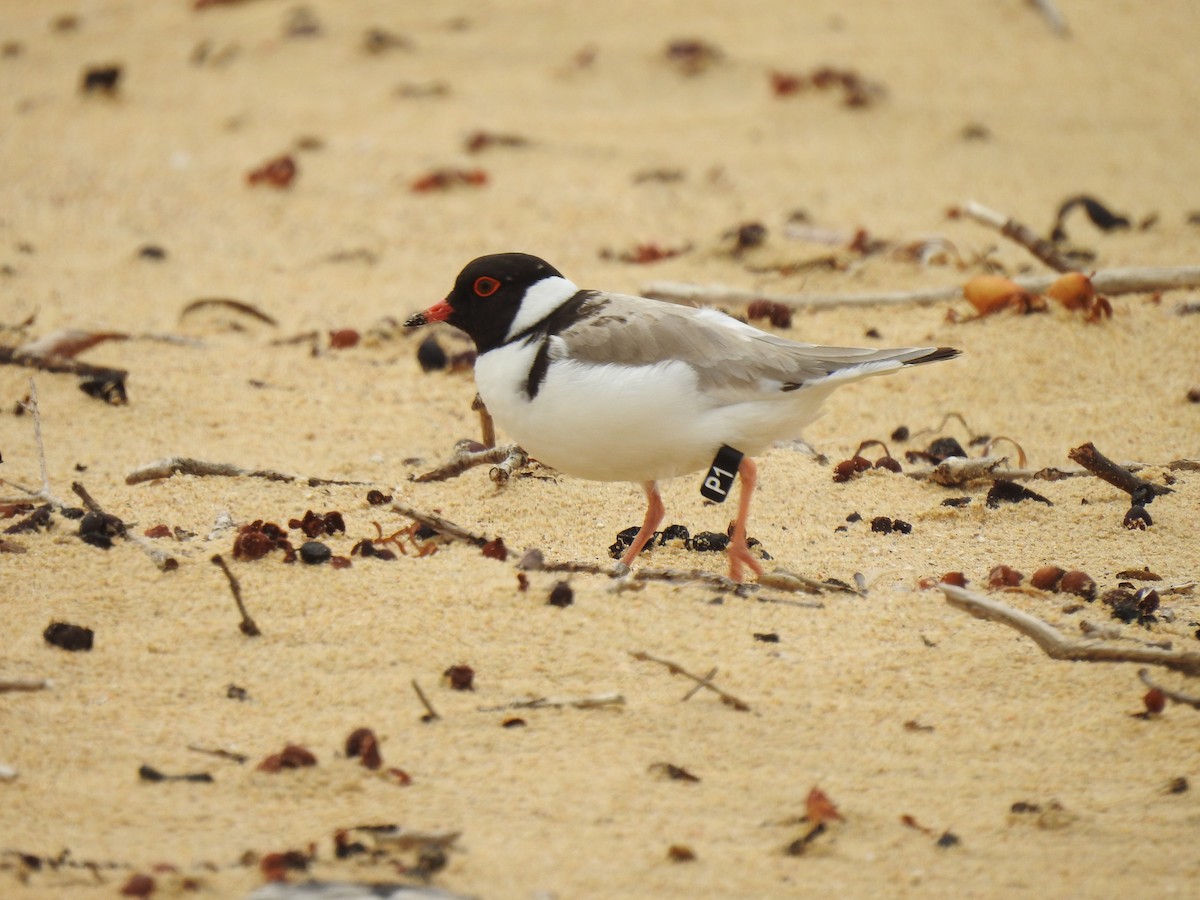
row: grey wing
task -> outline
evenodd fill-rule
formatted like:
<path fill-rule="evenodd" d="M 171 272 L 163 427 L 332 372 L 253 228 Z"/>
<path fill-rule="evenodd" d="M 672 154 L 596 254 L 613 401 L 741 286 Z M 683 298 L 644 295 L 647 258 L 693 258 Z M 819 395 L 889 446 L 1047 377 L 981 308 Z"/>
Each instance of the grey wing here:
<path fill-rule="evenodd" d="M 629 295 L 597 295 L 592 313 L 561 332 L 556 356 L 598 363 L 645 365 L 681 360 L 692 367 L 705 390 L 789 391 L 840 373 L 849 380 L 932 358 L 947 358 L 953 351 L 938 356 L 938 348 L 876 349 L 821 346 L 790 341 L 762 331 L 713 309 L 693 308 Z"/>

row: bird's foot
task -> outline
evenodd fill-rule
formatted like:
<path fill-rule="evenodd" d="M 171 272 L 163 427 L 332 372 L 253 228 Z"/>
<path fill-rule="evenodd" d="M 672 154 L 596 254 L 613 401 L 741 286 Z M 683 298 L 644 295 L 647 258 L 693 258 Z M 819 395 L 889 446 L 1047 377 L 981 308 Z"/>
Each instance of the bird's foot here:
<path fill-rule="evenodd" d="M 460 441 L 455 447 L 453 454 L 447 462 L 427 472 L 411 477 L 414 482 L 444 481 L 455 477 L 472 468 L 489 463 L 495 464 L 490 473 L 491 480 L 500 485 L 505 484 L 514 471 L 518 471 L 528 465 L 528 456 L 519 446 L 512 444 L 495 447 L 480 447 L 477 443 L 469 441 Z"/>
<path fill-rule="evenodd" d="M 731 540 L 727 550 L 730 565 L 729 570 L 731 580 L 741 583 L 743 579 L 743 566 L 749 567 L 754 573 L 757 578 L 761 578 L 765 571 L 757 558 L 753 555 L 744 541 L 738 542 Z"/>
<path fill-rule="evenodd" d="M 529 466 L 529 456 L 521 447 L 511 444 L 498 449 L 506 450 L 505 458 L 490 470 L 489 477 L 496 484 L 502 486 L 506 484 L 513 473 Z"/>

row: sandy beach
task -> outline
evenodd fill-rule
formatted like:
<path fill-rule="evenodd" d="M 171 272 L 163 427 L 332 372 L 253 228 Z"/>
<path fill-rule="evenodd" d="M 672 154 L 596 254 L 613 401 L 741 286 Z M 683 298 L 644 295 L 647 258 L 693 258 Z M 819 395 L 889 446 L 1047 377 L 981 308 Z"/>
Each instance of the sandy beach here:
<path fill-rule="evenodd" d="M 1050 237 L 1086 273 L 1200 263 L 1200 11 L 1194 3 L 1060 2 L 1064 36 L 1030 2 L 607 2 L 59 2 L 8 0 L 0 21 L 0 348 L 57 347 L 71 365 L 120 372 L 121 403 L 109 377 L 0 364 L 0 700 L 0 895 L 7 897 L 246 897 L 272 878 L 433 886 L 452 895 L 485 898 L 1028 897 L 1188 896 L 1196 892 L 1200 722 L 1195 708 L 1148 694 L 1138 664 L 1055 661 L 1023 634 L 954 608 L 934 583 L 961 571 L 969 589 L 1055 626 L 1068 638 L 1200 653 L 1200 290 L 1115 293 L 1097 322 L 1052 300 L 1043 313 L 979 315 L 966 299 L 796 308 L 780 335 L 821 345 L 958 347 L 961 358 L 842 388 L 804 439 L 764 454 L 750 527 L 776 580 L 737 591 L 720 581 L 726 557 L 670 543 L 645 554 L 638 569 L 703 575 L 616 582 L 608 548 L 645 510 L 637 484 L 587 482 L 534 465 L 498 487 L 482 466 L 445 481 L 414 482 L 481 431 L 470 364 L 424 372 L 417 350 L 431 334 L 452 359 L 470 346 L 444 326 L 409 332 L 403 319 L 446 295 L 463 264 L 482 254 L 516 249 L 544 257 L 580 286 L 638 293 L 665 281 L 790 297 L 955 289 L 976 276 L 1055 274 L 1020 244 L 955 211 L 973 199 Z M 1041 498 L 987 503 L 1004 469 L 1076 469 L 1068 452 L 1089 442 L 1164 493 L 1145 506 L 1149 528 L 1124 527 L 1132 497 L 1092 475 L 1012 479 Z M 949 436 L 974 457 L 996 436 L 997 471 L 956 487 L 933 483 L 918 452 Z M 234 557 L 241 528 L 260 520 L 332 551 L 327 563 Z M 700 473 L 663 484 L 668 524 L 724 533 L 734 511 L 699 498 Z M 834 467 L 867 440 L 883 441 L 904 469 L 834 482 Z M 1029 577 L 1048 564 L 1090 575 L 1093 598 L 1033 588 Z M 77 483 L 129 536 L 81 540 Z M 506 546 L 503 560 L 467 540 L 417 534 L 407 508 Z M 171 456 L 234 467 L 243 474 L 130 475 Z M 92 629 L 93 649 L 69 653 L 43 637 L 55 621 Z M 1151 665 L 1147 678 L 1167 691 L 1200 697 L 1197 678 Z M 1090 197 L 1127 224 L 1102 229 L 1067 199 Z M 370 728 L 382 764 L 347 753 L 347 737 Z M 260 635 L 247 636 L 217 554 L 225 560 Z M 1123 621 L 1111 592 L 1157 591 Z M 316 759 L 296 768 L 263 762 L 293 744 Z M 527 550 L 576 571 L 520 570 Z M 782 571 L 830 586 L 811 594 L 779 581 Z M 1022 573 L 1018 586 L 988 585 L 1000 564 Z M 326 517 L 310 537 L 298 526 L 308 510 Z M 455 689 L 453 667 L 470 667 L 471 689 Z M 63 332 L 93 344 L 71 356 Z M 547 602 L 566 583 L 570 605 Z"/>

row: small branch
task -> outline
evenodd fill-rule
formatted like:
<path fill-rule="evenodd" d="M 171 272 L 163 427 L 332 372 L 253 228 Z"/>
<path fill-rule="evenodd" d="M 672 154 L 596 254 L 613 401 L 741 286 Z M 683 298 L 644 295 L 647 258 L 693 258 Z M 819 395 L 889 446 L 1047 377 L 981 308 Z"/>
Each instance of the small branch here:
<path fill-rule="evenodd" d="M 102 507 L 94 500 L 81 482 L 72 482 L 72 491 L 79 497 L 81 501 L 88 510 L 95 513 L 103 515 L 107 515 Z"/>
<path fill-rule="evenodd" d="M 187 745 L 187 750 L 219 758 L 226 759 L 239 764 L 244 764 L 249 760 L 249 756 L 244 754 L 222 748 L 214 747 L 208 747 L 194 743 Z"/>
<path fill-rule="evenodd" d="M 739 711 L 750 711 L 751 707 L 745 702 L 712 684 L 708 679 L 693 674 L 674 662 L 656 657 L 644 652 L 636 652 L 630 651 L 630 655 L 636 660 L 653 662 L 665 666 L 671 674 L 681 675 L 691 680 L 701 687 L 717 694 L 721 702 Z"/>
<path fill-rule="evenodd" d="M 1165 697 L 1173 702 L 1189 706 L 1200 711 L 1200 698 L 1169 689 L 1157 684 L 1150 679 L 1148 669 L 1143 668 L 1138 671 L 1139 678 L 1150 688 L 1160 691 Z"/>
<path fill-rule="evenodd" d="M 228 580 L 231 591 L 238 609 L 242 617 L 239 628 L 244 635 L 251 637 L 260 636 L 261 632 L 255 622 L 249 615 L 242 598 L 239 583 L 220 554 L 216 554 L 210 560 L 221 569 Z"/>
<path fill-rule="evenodd" d="M 225 476 L 238 477 L 252 474 L 249 470 L 232 464 L 210 462 L 184 457 L 173 456 L 158 460 L 141 466 L 126 476 L 126 484 L 130 485 L 152 480 L 169 478 L 177 474 L 183 474 L 197 476 Z M 293 477 L 275 473 L 276 478 L 270 479 L 288 482 L 295 480 Z"/>
<path fill-rule="evenodd" d="M 658 281 L 645 284 L 641 291 L 644 296 L 693 305 L 731 306 L 742 305 L 758 300 L 765 300 L 793 308 L 831 308 L 847 306 L 923 305 L 956 300 L 962 297 L 961 286 L 930 288 L 907 292 L 888 292 L 853 294 L 779 294 L 733 288 L 720 285 L 698 285 L 687 283 Z M 1200 288 L 1200 266 L 1134 267 L 1098 271 L 1089 276 L 1097 292 L 1107 296 L 1152 293 L 1158 291 Z M 1012 278 L 1023 289 L 1034 294 L 1044 292 L 1057 279 L 1058 275 L 1031 275 Z"/>
<path fill-rule="evenodd" d="M 775 569 L 759 579 L 758 585 L 798 593 L 814 594 L 831 593 L 845 593 L 857 596 L 864 596 L 865 592 L 842 584 L 823 581 L 818 580 L 782 569 Z"/>
<path fill-rule="evenodd" d="M 426 712 L 422 719 L 423 721 L 428 722 L 436 720 L 441 718 L 432 705 L 420 686 L 416 679 L 412 679 L 411 683 L 415 692 Z"/>
<path fill-rule="evenodd" d="M 924 477 L 942 486 L 959 486 L 978 479 L 992 477 L 998 467 L 1008 462 L 1007 456 L 959 457 L 955 456 L 946 458 L 926 472 L 916 473 L 907 473 L 912 477 Z M 1005 472 L 1006 478 L 1009 473 Z"/>
<path fill-rule="evenodd" d="M 177 456 L 173 456 L 151 462 L 136 469 L 126 476 L 126 484 L 130 485 L 153 480 L 169 478 L 177 474 L 199 476 L 252 477 L 287 483 L 302 482 L 310 486 L 361 486 L 371 484 L 367 482 L 294 475 L 263 469 L 254 470 L 227 463 L 218 463 Z"/>
<path fill-rule="evenodd" d="M 760 603 L 783 605 L 799 608 L 810 609 L 825 609 L 825 604 L 820 601 L 810 601 L 794 600 L 787 598 L 768 596 L 756 596 L 756 601 Z M 844 589 L 828 586 L 830 589 L 839 590 Z"/>
<path fill-rule="evenodd" d="M 626 701 L 622 694 L 610 693 L 578 698 L 538 698 L 512 702 L 495 706 L 483 707 L 478 707 L 476 711 L 489 713 L 513 710 L 532 710 L 569 707 L 579 709 L 589 709 L 613 706 L 624 706 Z"/>
<path fill-rule="evenodd" d="M 963 457 L 950 457 L 931 469 L 904 472 L 907 477 L 917 480 L 931 480 L 947 486 L 956 486 L 967 482 L 976 477 L 990 477 L 995 474 L 987 467 L 1004 458 L 990 457 L 967 458 Z M 1044 467 L 1040 469 L 1003 469 L 1003 477 L 1010 480 L 1036 480 L 1055 481 L 1095 474 L 1082 467 L 1061 468 Z M 1117 463 L 1118 467 L 1133 473 L 1145 468 L 1165 468 L 1172 471 L 1200 471 L 1200 460 L 1178 459 L 1165 464 L 1139 463 Z M 976 469 L 987 469 L 977 475 Z"/>
<path fill-rule="evenodd" d="M 1027 226 L 990 208 L 969 200 L 962 208 L 962 213 L 975 221 L 997 230 L 1004 236 L 1016 242 L 1049 267 L 1061 273 L 1074 271 L 1078 268 L 1073 262 L 1061 254 L 1052 243 L 1041 238 Z"/>
<path fill-rule="evenodd" d="M 421 512 L 401 504 L 392 504 L 392 510 L 408 517 L 447 537 L 455 538 L 480 547 L 492 540 L 483 535 L 473 533 L 450 521 L 434 514 Z"/>
<path fill-rule="evenodd" d="M 10 481 L 5 482 L 34 498 L 39 499 L 58 509 L 64 508 L 64 504 L 52 494 L 50 487 L 44 441 L 42 431 L 40 408 L 36 382 L 31 376 L 28 380 L 29 392 L 29 402 L 22 405 L 29 411 L 33 418 L 35 442 L 37 447 L 41 480 L 40 490 L 34 491 Z"/>
<path fill-rule="evenodd" d="M 1091 441 L 1069 451 L 1068 457 L 1099 478 L 1129 494 L 1134 502 L 1147 503 L 1155 496 L 1172 493 L 1172 489 L 1146 481 L 1106 457 L 1098 451 Z"/>
<path fill-rule="evenodd" d="M 214 779 L 209 773 L 204 772 L 196 773 L 174 774 L 168 775 L 144 763 L 138 770 L 139 778 L 144 781 L 151 782 L 168 782 L 177 781 L 199 783 L 212 783 Z"/>
<path fill-rule="evenodd" d="M 692 305 L 729 306 L 745 305 L 758 300 L 763 300 L 794 308 L 829 308 L 865 305 L 924 305 L 958 299 L 962 296 L 961 287 L 932 288 L 909 292 L 888 292 L 857 294 L 781 294 L 733 288 L 721 285 L 701 285 L 679 282 L 655 281 L 644 284 L 640 291 L 645 297 Z"/>
<path fill-rule="evenodd" d="M 720 670 L 715 666 L 710 669 L 708 673 L 681 698 L 681 702 L 687 702 L 701 690 L 711 686 L 712 681 Z"/>
<path fill-rule="evenodd" d="M 1200 675 L 1200 652 L 1164 650 L 1151 647 L 1133 647 L 1102 642 L 1070 640 L 1048 623 L 979 593 L 940 582 L 937 586 L 943 592 L 948 603 L 976 617 L 999 622 L 1031 638 L 1052 659 L 1095 662 L 1137 662 L 1158 665 L 1193 676 Z"/>
<path fill-rule="evenodd" d="M 44 442 L 42 433 L 40 409 L 37 390 L 36 381 L 32 376 L 28 380 L 30 395 L 29 408 L 33 417 L 34 424 L 35 440 L 38 450 L 40 472 L 42 485 L 40 495 L 43 500 L 51 501 L 51 496 Z"/>
<path fill-rule="evenodd" d="M 103 516 L 115 524 L 119 536 L 132 543 L 148 555 L 157 567 L 164 572 L 177 570 L 179 563 L 173 556 L 154 546 L 142 536 L 135 534 L 123 520 L 106 512 L 103 508 L 90 494 L 81 482 L 72 482 L 72 489 L 90 512 Z"/>
<path fill-rule="evenodd" d="M 83 377 L 115 382 L 124 382 L 128 375 L 126 370 L 93 365 L 62 356 L 46 357 L 21 353 L 18 348 L 0 347 L 0 365 L 18 365 L 52 373 L 64 373 L 73 374 Z"/>
<path fill-rule="evenodd" d="M 54 684 L 48 679 L 5 679 L 0 681 L 0 693 L 11 692 L 33 692 L 51 689 Z"/>

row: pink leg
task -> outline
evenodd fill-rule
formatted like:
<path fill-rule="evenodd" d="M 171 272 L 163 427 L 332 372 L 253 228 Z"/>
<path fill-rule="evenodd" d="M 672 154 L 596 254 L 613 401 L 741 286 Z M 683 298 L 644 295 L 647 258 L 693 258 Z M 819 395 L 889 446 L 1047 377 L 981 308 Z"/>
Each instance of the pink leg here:
<path fill-rule="evenodd" d="M 640 553 L 655 531 L 661 523 L 665 513 L 665 509 L 655 480 L 642 483 L 647 497 L 648 505 L 643 524 L 626 553 L 621 560 L 621 564 L 628 568 Z"/>
<path fill-rule="evenodd" d="M 741 480 L 738 515 L 735 521 L 727 550 L 730 564 L 730 578 L 740 582 L 742 578 L 742 568 L 745 564 L 760 578 L 763 574 L 763 568 L 757 559 L 751 554 L 746 543 L 748 519 L 752 496 L 757 483 L 757 466 L 751 457 L 744 457 L 738 469 Z"/>

